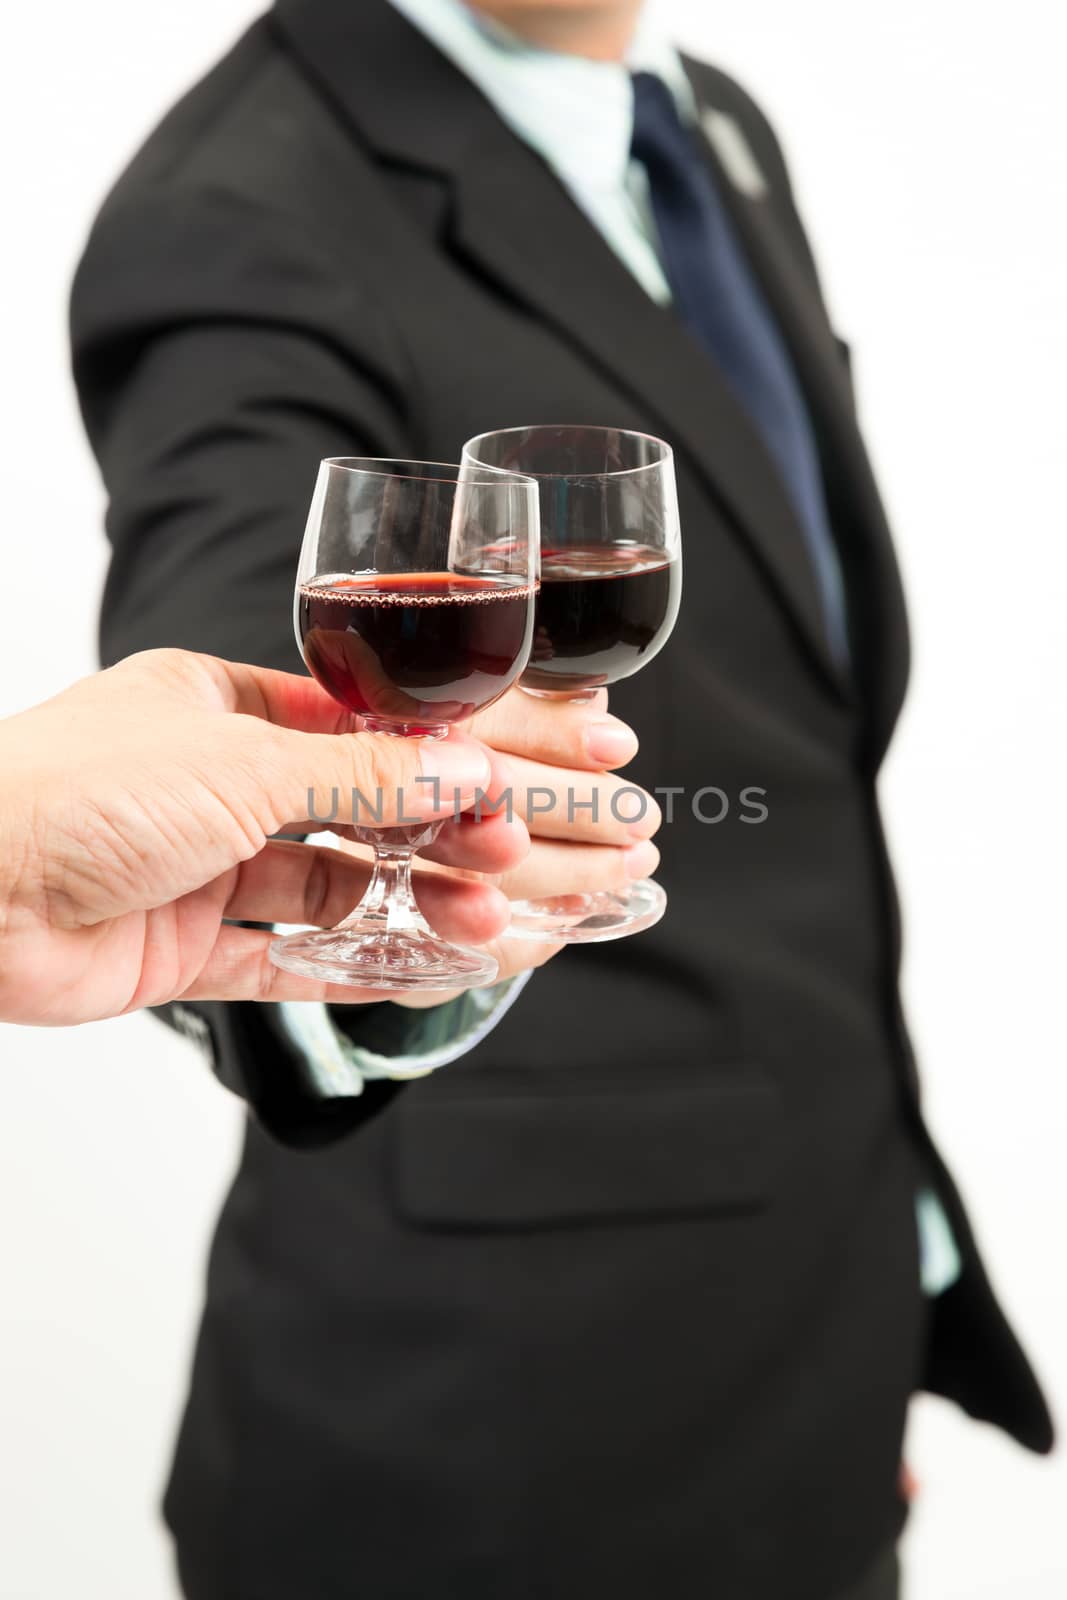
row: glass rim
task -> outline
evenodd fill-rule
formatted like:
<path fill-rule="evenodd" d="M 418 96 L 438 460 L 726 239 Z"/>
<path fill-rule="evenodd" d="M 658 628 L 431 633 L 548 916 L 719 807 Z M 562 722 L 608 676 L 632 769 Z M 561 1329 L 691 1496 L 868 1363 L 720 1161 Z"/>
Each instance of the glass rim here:
<path fill-rule="evenodd" d="M 594 482 L 621 478 L 661 469 L 673 461 L 674 453 L 672 446 L 660 437 L 640 430 L 593 424 L 575 424 L 543 423 L 522 425 L 487 430 L 469 439 L 463 446 L 464 456 L 482 441 L 491 437 L 539 432 L 564 431 L 623 434 L 631 438 L 648 441 L 657 446 L 661 452 L 659 459 L 629 468 L 621 468 L 597 472 L 550 472 L 538 473 L 528 469 L 520 473 L 508 468 L 494 468 L 472 455 L 468 458 L 490 471 L 513 472 L 515 476 L 528 477 L 538 481 Z"/>
<path fill-rule="evenodd" d="M 462 481 L 465 486 L 505 488 L 519 485 L 536 487 L 536 476 L 504 468 L 495 468 L 485 463 L 475 462 L 488 475 L 484 478 L 461 478 L 465 463 L 448 463 L 400 458 L 354 457 L 327 457 L 320 460 L 320 468 L 329 467 L 362 476 L 413 482 L 450 484 L 457 485 Z M 435 476 L 427 473 L 376 470 L 387 466 L 435 468 L 452 475 Z"/>

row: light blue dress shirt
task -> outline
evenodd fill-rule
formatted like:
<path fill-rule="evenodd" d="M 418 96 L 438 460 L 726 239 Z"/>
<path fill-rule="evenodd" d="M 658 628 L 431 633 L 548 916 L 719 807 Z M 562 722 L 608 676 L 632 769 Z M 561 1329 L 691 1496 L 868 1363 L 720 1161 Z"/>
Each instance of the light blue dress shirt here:
<path fill-rule="evenodd" d="M 662 28 L 654 5 L 645 6 L 626 62 L 604 62 L 537 49 L 457 0 L 391 0 L 392 4 L 477 86 L 507 125 L 548 164 L 598 231 L 651 297 L 669 305 L 672 294 L 660 260 L 644 168 L 630 158 L 633 117 L 632 71 L 656 73 L 673 93 L 682 119 L 696 122 L 697 106 L 681 58 Z M 388 1048 L 376 1048 L 374 1015 L 361 1025 L 358 1047 L 336 1029 L 324 1005 L 280 1005 L 282 1023 L 306 1056 L 312 1074 L 325 1093 L 358 1094 L 365 1078 L 411 1078 L 457 1059 L 483 1040 L 518 997 L 530 974 L 486 989 L 474 990 L 440 1007 L 406 1013 L 398 1049 L 396 1015 L 389 1018 Z M 935 1194 L 925 1189 L 916 1197 L 922 1288 L 931 1295 L 943 1291 L 958 1277 L 960 1261 L 949 1223 Z M 740 155 L 751 163 L 751 153 L 742 148 Z"/>
<path fill-rule="evenodd" d="M 660 25 L 655 10 L 646 4 L 625 64 L 539 50 L 457 0 L 391 0 L 395 6 L 473 81 L 516 135 L 543 157 L 599 232 L 653 299 L 667 305 L 672 295 L 659 258 L 644 168 L 629 157 L 634 114 L 631 71 L 643 70 L 658 75 L 670 89 L 685 121 L 696 121 L 696 101 L 679 54 Z"/>

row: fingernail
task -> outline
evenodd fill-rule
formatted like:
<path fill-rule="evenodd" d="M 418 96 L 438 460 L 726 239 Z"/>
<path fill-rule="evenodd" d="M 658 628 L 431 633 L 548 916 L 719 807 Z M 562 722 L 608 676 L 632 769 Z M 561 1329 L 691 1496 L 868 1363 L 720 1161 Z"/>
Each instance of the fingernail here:
<path fill-rule="evenodd" d="M 586 730 L 585 739 L 586 750 L 591 760 L 604 767 L 613 767 L 627 763 L 637 753 L 639 742 L 632 729 L 618 719 L 611 718 L 591 723 Z"/>
<path fill-rule="evenodd" d="M 654 873 L 660 860 L 660 854 L 656 846 L 650 841 L 644 841 L 624 849 L 623 853 L 624 867 L 627 878 L 631 880 L 643 879 Z"/>
<path fill-rule="evenodd" d="M 491 771 L 488 755 L 482 746 L 473 740 L 445 738 L 419 740 L 419 760 L 421 776 L 426 779 L 436 779 L 440 785 L 441 803 L 447 807 L 453 804 L 456 793 L 465 798 L 472 797 L 478 788 L 485 788 L 490 779 Z M 422 786 L 430 793 L 432 786 L 428 784 Z"/>

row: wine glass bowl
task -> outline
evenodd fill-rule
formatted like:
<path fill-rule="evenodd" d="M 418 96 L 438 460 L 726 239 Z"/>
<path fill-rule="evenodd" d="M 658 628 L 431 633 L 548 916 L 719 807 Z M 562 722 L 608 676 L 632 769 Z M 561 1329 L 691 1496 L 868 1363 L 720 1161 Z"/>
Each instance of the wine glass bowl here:
<path fill-rule="evenodd" d="M 592 426 L 545 425 L 499 430 L 475 437 L 464 446 L 463 459 L 473 465 L 520 472 L 537 480 L 541 493 L 541 582 L 530 661 L 521 679 L 524 688 L 578 700 L 645 667 L 672 633 L 680 600 L 680 540 L 672 451 L 665 442 L 647 434 Z"/>
<path fill-rule="evenodd" d="M 515 475 L 440 464 L 337 457 L 321 464 L 297 576 L 294 623 L 305 664 L 325 689 L 373 730 L 438 736 L 498 698 L 518 676 L 529 653 L 532 634 L 531 592 L 537 582 L 538 526 L 529 483 Z"/>
<path fill-rule="evenodd" d="M 497 430 L 474 437 L 463 448 L 464 465 L 517 472 L 537 480 L 540 501 L 541 561 L 532 650 L 520 683 L 529 693 L 580 701 L 644 668 L 667 642 L 677 617 L 681 592 L 681 539 L 671 446 L 651 435 L 627 430 L 581 425 L 538 425 Z M 546 900 L 513 902 L 510 932 L 517 937 L 568 942 L 597 942 L 637 932 L 660 919 L 667 903 L 663 890 L 649 879 L 615 893 L 578 893 Z"/>
<path fill-rule="evenodd" d="M 475 467 L 364 458 L 334 458 L 321 463 L 296 574 L 295 631 L 308 669 L 326 691 L 373 733 L 444 738 L 452 724 L 469 718 L 499 697 L 518 678 L 530 655 L 537 579 L 539 510 L 536 484 L 518 475 Z M 488 953 L 450 944 L 434 934 L 417 910 L 411 880 L 411 855 L 431 841 L 440 826 L 438 822 L 403 826 L 354 826 L 353 836 L 375 848 L 375 870 L 366 896 L 354 913 L 334 929 L 289 935 L 271 943 L 271 960 L 284 970 L 330 982 L 390 990 L 446 988 L 493 981 L 498 967 Z"/>
<path fill-rule="evenodd" d="M 309 670 L 324 688 L 373 730 L 438 736 L 449 724 L 469 718 L 496 699 L 516 679 L 520 662 L 528 656 L 533 631 L 528 589 L 520 578 L 436 572 L 416 574 L 328 575 L 315 577 L 300 586 L 297 612 L 302 651 Z"/>

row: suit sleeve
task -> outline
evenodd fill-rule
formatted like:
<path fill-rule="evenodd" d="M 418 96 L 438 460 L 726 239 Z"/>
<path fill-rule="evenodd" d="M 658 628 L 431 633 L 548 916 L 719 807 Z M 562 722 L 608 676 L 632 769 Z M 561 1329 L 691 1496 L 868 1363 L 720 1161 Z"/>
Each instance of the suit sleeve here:
<path fill-rule="evenodd" d="M 401 456 L 410 450 L 403 360 L 376 305 L 315 255 L 293 225 L 252 208 L 237 194 L 148 192 L 104 208 L 75 277 L 71 315 L 74 373 L 83 415 L 108 493 L 107 532 L 114 551 L 103 606 L 101 645 L 106 663 L 147 646 L 174 645 L 302 671 L 291 627 L 293 574 L 319 459 L 334 454 Z"/>
<path fill-rule="evenodd" d="M 113 552 L 103 605 L 100 651 L 107 664 L 140 649 L 168 644 L 289 670 L 303 671 L 292 630 L 292 586 L 306 512 L 320 459 L 332 455 L 406 456 L 412 453 L 408 408 L 414 390 L 402 351 L 379 307 L 354 281 L 319 259 L 301 229 L 227 192 L 142 192 L 105 206 L 76 275 L 72 299 L 72 355 L 80 404 L 108 495 L 107 529 Z M 474 1010 L 468 997 L 420 1013 L 384 1005 L 327 1010 L 317 1006 L 182 1005 L 166 1008 L 167 1020 L 203 1047 L 220 1079 L 249 1102 L 268 1129 L 290 1144 L 316 1144 L 345 1133 L 396 1093 L 389 1062 L 400 1077 L 413 1076 L 471 1048 L 518 991 L 512 983 L 482 993 Z"/>

